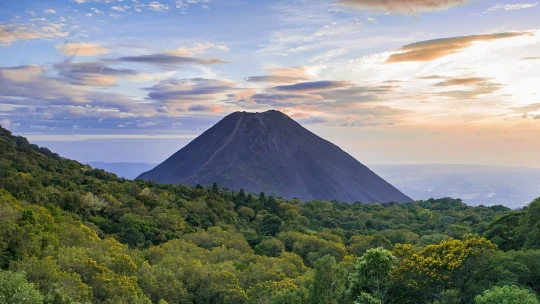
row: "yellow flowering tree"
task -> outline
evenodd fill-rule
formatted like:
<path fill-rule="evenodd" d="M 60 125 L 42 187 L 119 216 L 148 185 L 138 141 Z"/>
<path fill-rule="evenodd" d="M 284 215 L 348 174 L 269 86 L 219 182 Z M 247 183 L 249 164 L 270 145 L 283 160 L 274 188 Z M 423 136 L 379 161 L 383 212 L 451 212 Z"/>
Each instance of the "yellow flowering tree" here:
<path fill-rule="evenodd" d="M 427 297 L 441 298 L 440 292 L 448 288 L 453 288 L 460 289 L 474 277 L 475 273 L 481 269 L 477 266 L 487 255 L 496 250 L 496 245 L 492 244 L 489 240 L 476 236 L 470 236 L 463 240 L 458 240 L 452 239 L 444 240 L 436 245 L 428 245 L 417 253 L 413 253 L 409 248 L 401 248 L 397 256 L 402 256 L 400 265 L 395 271 L 394 275 L 396 279 L 408 289 L 423 294 Z"/>

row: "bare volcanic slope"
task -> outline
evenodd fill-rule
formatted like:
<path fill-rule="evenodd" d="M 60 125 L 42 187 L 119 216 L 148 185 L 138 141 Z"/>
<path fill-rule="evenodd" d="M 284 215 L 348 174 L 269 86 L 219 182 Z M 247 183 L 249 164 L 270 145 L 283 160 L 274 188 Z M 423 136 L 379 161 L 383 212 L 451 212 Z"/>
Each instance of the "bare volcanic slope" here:
<path fill-rule="evenodd" d="M 215 182 L 222 186 L 237 190 L 242 188 L 246 191 L 255 193 L 264 192 L 269 195 L 282 196 L 290 199 L 295 197 L 305 200 L 321 199 L 348 202 L 408 202 L 412 200 L 334 144 L 319 137 L 306 129 L 286 115 L 278 111 L 272 110 L 262 113 L 235 112 L 226 117 L 155 168 L 140 175 L 139 178 L 166 184 L 210 185 Z"/>

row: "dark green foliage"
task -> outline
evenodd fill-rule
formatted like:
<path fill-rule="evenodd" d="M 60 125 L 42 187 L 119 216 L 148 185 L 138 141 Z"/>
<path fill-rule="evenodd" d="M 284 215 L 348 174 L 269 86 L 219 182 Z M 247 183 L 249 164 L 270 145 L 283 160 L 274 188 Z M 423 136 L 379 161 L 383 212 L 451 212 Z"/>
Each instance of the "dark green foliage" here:
<path fill-rule="evenodd" d="M 277 257 L 281 255 L 281 254 L 285 249 L 284 243 L 279 240 L 274 238 L 270 238 L 264 240 L 254 248 L 254 252 L 257 254 L 262 255 L 273 257 Z"/>
<path fill-rule="evenodd" d="M 263 217 L 262 222 L 260 229 L 260 233 L 265 236 L 275 236 L 279 231 L 282 225 L 282 220 L 277 216 L 272 214 L 268 214 Z"/>

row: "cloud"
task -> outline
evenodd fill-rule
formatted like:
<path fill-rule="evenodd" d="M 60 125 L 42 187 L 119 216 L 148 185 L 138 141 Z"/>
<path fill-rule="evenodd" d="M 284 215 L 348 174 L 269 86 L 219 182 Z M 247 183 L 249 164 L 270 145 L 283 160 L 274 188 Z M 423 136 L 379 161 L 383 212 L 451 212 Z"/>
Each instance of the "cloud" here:
<path fill-rule="evenodd" d="M 330 90 L 316 93 L 326 100 L 334 100 L 339 101 L 340 105 L 344 107 L 344 103 L 352 103 L 354 104 L 368 102 L 377 101 L 381 98 L 383 94 L 393 91 L 396 88 L 393 86 L 369 87 L 355 86 L 344 89 Z"/>
<path fill-rule="evenodd" d="M 21 24 L 16 24 L 0 25 L 0 46 L 9 46 L 13 41 L 20 40 L 41 39 L 62 37 L 66 37 L 69 33 L 61 31 L 63 24 L 55 24 L 51 23 L 38 28 L 34 27 L 33 25 Z"/>
<path fill-rule="evenodd" d="M 58 77 L 50 77 L 48 73 L 43 73 L 35 66 L 18 66 L 20 67 L 0 68 L 0 96 L 3 104 L 14 104 L 19 107 L 35 109 L 38 107 L 50 111 L 55 106 L 75 106 L 83 104 L 89 104 L 122 112 L 141 113 L 153 112 L 152 106 L 145 103 L 138 102 L 121 94 L 103 92 L 92 90 L 83 90 L 81 85 L 75 85 L 72 83 L 92 80 L 92 75 L 84 74 L 80 75 L 75 72 L 73 74 L 69 74 L 70 70 L 63 67 Z M 108 115 L 111 113 L 102 110 L 95 112 L 97 115 Z M 75 79 L 66 80 L 67 74 Z M 65 77 L 60 74 L 67 73 Z M 94 83 L 99 80 L 93 79 Z M 19 74 L 12 74 L 15 72 Z"/>
<path fill-rule="evenodd" d="M 57 12 L 53 9 L 48 9 L 43 12 L 46 14 L 56 14 Z"/>
<path fill-rule="evenodd" d="M 390 55 L 386 62 L 391 63 L 417 61 L 431 61 L 448 55 L 457 53 L 463 49 L 467 48 L 478 42 L 488 41 L 523 36 L 532 34 L 528 32 L 507 32 L 505 33 L 500 33 L 481 35 L 476 35 L 447 38 L 438 39 L 418 42 L 401 47 L 397 53 Z"/>
<path fill-rule="evenodd" d="M 537 103 L 528 105 L 525 106 L 509 108 L 512 110 L 516 113 L 525 114 L 523 113 L 535 112 L 540 111 L 540 103 Z"/>
<path fill-rule="evenodd" d="M 305 94 L 283 93 L 259 93 L 254 95 L 248 100 L 253 102 L 250 104 L 267 105 L 273 108 L 278 107 L 295 107 L 299 105 L 306 105 L 311 104 L 314 102 L 323 100 L 324 98 L 319 95 L 315 94 Z"/>
<path fill-rule="evenodd" d="M 309 79 L 309 76 L 305 67 L 275 67 L 264 69 L 272 75 L 258 76 L 253 76 L 245 78 L 245 81 L 249 82 L 260 83 L 271 83 L 284 84 L 301 82 Z"/>
<path fill-rule="evenodd" d="M 58 72 L 58 74 L 65 82 L 77 85 L 87 86 L 108 87 L 113 86 L 118 81 L 120 77 L 134 76 L 138 74 L 136 71 L 128 69 L 117 69 L 111 68 L 100 62 L 71 62 L 67 61 L 53 66 Z"/>
<path fill-rule="evenodd" d="M 88 3 L 86 2 L 90 2 L 93 0 L 72 0 L 75 2 L 79 4 Z"/>
<path fill-rule="evenodd" d="M 124 12 L 124 8 L 120 6 L 113 6 L 112 5 L 111 10 L 119 11 L 120 12 Z"/>
<path fill-rule="evenodd" d="M 91 11 L 97 14 L 104 14 L 104 12 L 103 12 L 98 9 L 94 8 L 90 8 Z"/>
<path fill-rule="evenodd" d="M 540 60 L 540 57 L 524 57 L 526 58 L 522 58 L 525 60 Z"/>
<path fill-rule="evenodd" d="M 136 56 L 128 56 L 112 59 L 104 59 L 104 61 L 111 62 L 119 62 L 142 63 L 151 64 L 166 67 L 172 67 L 180 65 L 191 64 L 208 65 L 229 63 L 221 60 L 217 58 L 199 58 L 195 57 L 179 56 L 163 53 L 159 53 L 157 54 L 144 55 Z"/>
<path fill-rule="evenodd" d="M 248 89 L 250 90 L 244 90 L 239 92 L 234 95 L 234 100 L 238 100 L 236 101 L 243 100 L 247 100 L 251 98 L 252 96 L 256 94 L 256 91 L 252 89 Z"/>
<path fill-rule="evenodd" d="M 415 78 L 419 79 L 423 79 L 427 80 L 434 79 L 443 79 L 447 78 L 445 76 L 437 75 L 429 75 L 427 76 L 420 76 Z"/>
<path fill-rule="evenodd" d="M 260 83 L 276 83 L 281 84 L 281 83 L 285 84 L 290 83 L 296 83 L 300 81 L 307 80 L 307 78 L 303 78 L 287 76 L 277 76 L 270 75 L 266 76 L 253 76 L 245 78 L 245 81 L 249 82 Z"/>
<path fill-rule="evenodd" d="M 36 13 L 30 10 L 28 10 L 24 11 L 34 17 L 36 16 Z"/>
<path fill-rule="evenodd" d="M 307 124 L 317 124 L 324 123 L 328 122 L 328 119 L 324 117 L 314 116 L 315 117 L 311 117 L 303 118 L 298 120 L 299 123 L 304 125 Z"/>
<path fill-rule="evenodd" d="M 218 113 L 222 111 L 222 107 L 216 106 L 198 105 L 195 105 L 188 107 L 188 111 L 195 112 L 205 112 Z"/>
<path fill-rule="evenodd" d="M 199 105 L 201 101 L 210 101 L 217 96 L 224 95 L 229 91 L 234 89 L 233 83 L 221 80 L 196 78 L 194 79 L 171 79 L 165 80 L 158 84 L 144 90 L 149 91 L 148 98 L 155 101 L 168 105 L 181 108 L 187 106 Z"/>
<path fill-rule="evenodd" d="M 153 1 L 147 4 L 148 8 L 153 11 L 160 12 L 168 11 L 169 10 L 169 6 L 167 4 L 163 4 L 159 2 L 155 1 Z"/>
<path fill-rule="evenodd" d="M 3 119 L 1 120 L 0 121 L 0 126 L 2 126 L 4 128 L 9 129 L 13 128 L 21 126 L 20 125 L 20 123 L 13 123 L 11 120 L 7 119 Z"/>
<path fill-rule="evenodd" d="M 435 76 L 421 77 L 419 79 L 443 79 L 440 82 L 433 84 L 433 86 L 446 89 L 446 91 L 440 91 L 433 94 L 440 96 L 458 99 L 475 99 L 482 95 L 492 94 L 503 88 L 503 84 L 491 82 L 491 78 L 481 77 L 455 77 L 453 78 L 433 75 Z M 466 87 L 462 89 L 447 90 L 446 87 Z"/>
<path fill-rule="evenodd" d="M 489 78 L 477 77 L 473 77 L 469 78 L 452 78 L 435 84 L 435 86 L 466 86 L 482 84 L 487 82 L 491 79 Z"/>
<path fill-rule="evenodd" d="M 91 56 L 105 54 L 109 52 L 107 49 L 95 43 L 64 43 L 66 44 L 57 45 L 56 47 L 62 54 L 70 56 Z"/>
<path fill-rule="evenodd" d="M 509 4 L 503 5 L 505 4 L 498 4 L 488 9 L 488 11 L 502 11 L 500 10 L 507 11 L 518 10 L 522 9 L 533 8 L 535 7 L 540 3 L 538 2 L 534 3 L 514 4 Z"/>
<path fill-rule="evenodd" d="M 485 95 L 494 93 L 500 90 L 503 86 L 502 84 L 490 82 L 485 82 L 481 83 L 476 83 L 471 89 L 467 90 L 460 90 L 442 91 L 435 94 L 439 96 L 449 97 L 461 100 L 462 99 L 476 99 L 481 95 Z"/>
<path fill-rule="evenodd" d="M 19 66 L 13 67 L 1 68 L 0 71 L 2 77 L 10 80 L 18 82 L 22 82 L 30 80 L 30 79 L 38 76 L 42 73 L 43 69 L 42 67 L 35 65 L 27 65 L 23 66 Z"/>
<path fill-rule="evenodd" d="M 291 85 L 276 86 L 274 89 L 279 91 L 294 92 L 301 92 L 305 93 L 321 91 L 326 90 L 331 90 L 345 87 L 350 86 L 350 83 L 345 81 L 316 81 L 312 82 L 304 82 Z"/>
<path fill-rule="evenodd" d="M 206 52 L 207 50 L 211 49 L 215 49 L 223 51 L 228 51 L 230 50 L 228 46 L 224 44 L 217 45 L 209 42 L 205 42 L 207 43 L 198 43 L 193 46 L 194 47 L 188 48 L 183 46 L 176 49 L 170 50 L 169 50 L 165 53 L 177 56 L 182 56 L 189 57 L 193 55 L 194 54 L 202 54 Z"/>
<path fill-rule="evenodd" d="M 184 11 L 192 4 L 201 4 L 201 7 L 205 9 L 208 9 L 208 6 L 204 3 L 208 3 L 212 1 L 208 0 L 176 0 L 175 3 L 175 7 Z"/>
<path fill-rule="evenodd" d="M 143 128 L 157 125 L 158 123 L 159 122 L 154 122 L 150 121 L 150 122 L 139 123 L 138 122 L 137 127 Z"/>
<path fill-rule="evenodd" d="M 424 12 L 445 10 L 455 6 L 464 5 L 468 0 L 338 0 L 338 3 L 342 5 L 354 8 L 365 9 L 376 11 L 385 11 L 395 13 L 403 13 L 410 14 Z"/>

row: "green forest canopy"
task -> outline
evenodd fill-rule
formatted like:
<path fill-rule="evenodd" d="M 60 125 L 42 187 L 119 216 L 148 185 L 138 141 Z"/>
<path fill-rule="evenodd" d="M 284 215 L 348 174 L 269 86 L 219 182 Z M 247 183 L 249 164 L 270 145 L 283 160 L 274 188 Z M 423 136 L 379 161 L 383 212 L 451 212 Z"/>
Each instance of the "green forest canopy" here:
<path fill-rule="evenodd" d="M 486 299 L 498 296 L 502 287 L 515 291 L 515 297 L 535 301 L 540 288 L 540 198 L 518 212 L 502 206 L 467 206 L 460 199 L 445 198 L 401 204 L 347 204 L 334 201 L 316 201 L 306 202 L 233 191 L 217 187 L 162 185 L 141 180 L 127 180 L 110 173 L 61 157 L 45 148 L 38 147 L 0 127 L 0 303 L 346 303 L 485 303 Z"/>

